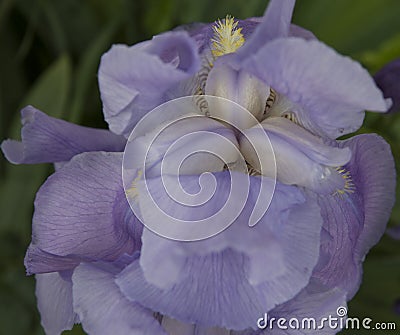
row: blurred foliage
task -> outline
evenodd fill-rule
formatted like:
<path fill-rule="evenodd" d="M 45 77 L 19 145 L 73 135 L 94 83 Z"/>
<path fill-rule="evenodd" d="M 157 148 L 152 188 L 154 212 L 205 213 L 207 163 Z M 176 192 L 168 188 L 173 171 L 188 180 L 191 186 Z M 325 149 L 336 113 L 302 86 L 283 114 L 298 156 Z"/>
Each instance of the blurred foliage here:
<path fill-rule="evenodd" d="M 18 137 L 20 127 L 19 110 L 23 105 L 32 104 L 49 114 L 74 122 L 95 127 L 107 127 L 102 117 L 96 74 L 101 55 L 114 43 L 132 44 L 179 25 L 199 21 L 210 22 L 229 13 L 239 18 L 262 15 L 267 1 L 255 0 L 208 0 L 198 1 L 176 0 L 30 0 L 0 0 L 0 139 Z M 30 240 L 34 193 L 52 170 L 48 165 L 28 166 L 11 166 L 1 157 L 0 165 L 0 334 L 42 334 L 34 293 L 34 278 L 24 276 L 23 257 Z M 400 26 L 398 18 L 400 4 L 399 0 L 298 0 L 294 17 L 294 22 L 313 31 L 319 38 L 339 51 L 360 61 L 373 73 L 390 60 L 400 57 Z M 400 243 L 385 236 L 367 257 L 363 283 L 359 292 L 349 306 L 350 316 L 370 317 L 377 321 L 396 321 L 399 329 L 400 317 L 394 313 L 394 301 L 400 297 Z M 368 114 L 362 132 L 378 132 L 391 144 L 398 168 L 400 164 L 400 115 L 386 115 Z M 400 207 L 396 204 L 390 225 L 400 224 Z M 346 334 L 372 334 L 376 331 L 343 331 Z M 82 334 L 81 327 L 76 327 L 70 334 Z"/>

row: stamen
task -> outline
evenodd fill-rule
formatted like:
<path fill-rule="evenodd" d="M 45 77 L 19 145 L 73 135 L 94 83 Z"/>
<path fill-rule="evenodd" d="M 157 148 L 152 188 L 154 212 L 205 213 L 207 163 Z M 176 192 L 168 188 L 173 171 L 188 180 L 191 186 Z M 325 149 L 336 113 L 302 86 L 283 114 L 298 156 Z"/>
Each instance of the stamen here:
<path fill-rule="evenodd" d="M 212 55 L 216 58 L 226 54 L 232 53 L 236 51 L 244 44 L 245 40 L 241 32 L 242 28 L 237 28 L 238 21 L 233 20 L 235 19 L 228 14 L 224 20 L 218 20 L 213 27 L 214 32 L 214 36 L 211 41 L 212 41 Z"/>
<path fill-rule="evenodd" d="M 339 189 L 334 192 L 333 197 L 337 195 L 342 196 L 347 193 L 354 193 L 356 188 L 354 184 L 351 176 L 350 171 L 348 171 L 343 167 L 336 167 L 335 169 L 344 180 L 344 185 L 343 189 Z"/>

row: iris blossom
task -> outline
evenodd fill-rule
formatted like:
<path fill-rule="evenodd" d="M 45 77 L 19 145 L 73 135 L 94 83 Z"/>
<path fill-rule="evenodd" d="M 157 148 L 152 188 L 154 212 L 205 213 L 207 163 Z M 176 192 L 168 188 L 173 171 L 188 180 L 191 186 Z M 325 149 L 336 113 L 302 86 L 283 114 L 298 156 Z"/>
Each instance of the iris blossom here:
<path fill-rule="evenodd" d="M 180 335 L 297 334 L 299 330 L 257 329 L 257 320 L 266 313 L 275 318 L 328 317 L 353 297 L 361 283 L 363 261 L 370 248 L 377 243 L 384 231 L 394 202 L 395 170 L 389 145 L 376 134 L 359 135 L 342 141 L 336 138 L 356 131 L 362 124 L 365 110 L 385 112 L 390 106 L 366 70 L 356 62 L 339 54 L 318 40 L 311 32 L 290 24 L 295 0 L 271 0 L 263 18 L 252 18 L 242 21 L 227 17 L 214 23 L 173 30 L 133 46 L 115 45 L 102 58 L 99 71 L 99 82 L 104 114 L 110 130 L 89 129 L 49 117 L 31 106 L 22 110 L 22 142 L 5 140 L 1 148 L 10 162 L 18 164 L 55 162 L 56 170 L 41 187 L 36 196 L 32 239 L 25 261 L 28 274 L 36 274 L 36 293 L 43 326 L 47 334 L 59 334 L 79 322 L 88 334 L 163 334 Z M 231 100 L 249 111 L 255 119 L 220 109 L 216 114 L 206 108 L 200 121 L 184 120 L 161 137 L 157 153 L 162 156 L 162 148 L 194 130 L 213 132 L 233 143 L 247 163 L 251 187 L 242 212 L 226 230 L 207 239 L 189 242 L 167 239 L 148 229 L 132 212 L 123 186 L 121 169 L 126 139 L 140 119 L 159 105 L 176 98 L 194 95 L 200 110 L 207 94 Z M 181 180 L 186 190 L 195 192 L 201 172 L 212 172 L 219 185 L 213 202 L 195 209 L 174 203 L 160 192 L 157 204 L 187 220 L 213 212 L 224 200 L 230 179 L 225 166 L 203 158 L 190 166 Z M 260 187 L 272 188 L 271 156 L 256 156 L 254 149 L 266 147 L 265 134 L 269 136 L 275 155 L 277 182 L 269 209 L 254 227 L 247 226 Z M 142 207 L 144 220 L 151 220 L 139 186 L 133 199 Z M 153 173 L 149 181 L 149 188 L 159 189 L 161 175 Z M 241 134 L 218 120 L 220 116 L 239 125 Z M 325 327 L 308 333 L 335 334 L 340 330 Z M 236 155 L 229 155 L 235 163 Z M 205 144 L 212 145 L 206 137 Z"/>

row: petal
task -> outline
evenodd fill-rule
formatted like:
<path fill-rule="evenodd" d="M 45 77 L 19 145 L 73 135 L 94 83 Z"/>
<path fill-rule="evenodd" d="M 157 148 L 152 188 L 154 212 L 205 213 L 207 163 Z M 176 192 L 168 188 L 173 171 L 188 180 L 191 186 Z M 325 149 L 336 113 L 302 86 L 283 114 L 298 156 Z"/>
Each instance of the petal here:
<path fill-rule="evenodd" d="M 305 199 L 300 191 L 293 187 L 279 185 L 268 211 L 258 224 L 251 228 L 247 225 L 263 178 L 252 177 L 251 191 L 244 209 L 236 221 L 223 232 L 208 239 L 188 243 L 166 239 L 146 229 L 142 237 L 143 243 L 140 260 L 131 264 L 118 276 L 117 283 L 125 295 L 130 299 L 161 313 L 188 323 L 194 323 L 207 327 L 217 326 L 229 329 L 242 329 L 255 326 L 254 322 L 261 311 L 266 311 L 296 295 L 308 282 L 313 268 L 318 258 L 319 242 L 321 220 L 318 207 L 313 199 Z M 186 212 L 170 203 L 171 212 L 180 214 L 187 217 L 197 215 L 200 210 L 186 209 Z M 160 197 L 154 201 L 161 207 L 169 202 Z M 224 201 L 224 197 L 218 196 L 211 203 Z M 265 180 L 269 187 L 273 186 L 270 181 Z M 187 186 L 183 180 L 183 188 Z"/>
<path fill-rule="evenodd" d="M 224 98 L 234 102 L 238 104 L 247 110 L 260 121 L 265 109 L 265 105 L 269 94 L 269 87 L 254 76 L 244 71 L 237 71 L 228 64 L 224 63 L 222 58 L 216 60 L 213 67 L 208 75 L 205 90 L 206 95 L 216 96 Z M 244 126 L 240 128 L 242 129 L 250 127 L 255 124 L 250 121 L 244 122 Z M 225 115 L 224 120 L 229 120 L 229 110 Z"/>
<path fill-rule="evenodd" d="M 257 331 L 250 329 L 243 331 L 231 331 L 230 335 L 296 335 L 300 334 L 309 335 L 332 335 L 337 334 L 338 330 L 341 329 L 339 319 L 336 327 L 334 319 L 337 315 L 338 308 L 346 308 L 345 292 L 335 289 L 327 289 L 313 281 L 305 288 L 293 299 L 277 307 L 269 313 L 262 315 L 255 321 L 260 323 L 261 329 Z M 286 321 L 278 327 L 278 319 L 282 318 Z M 332 320 L 332 327 L 330 327 L 328 322 L 330 315 Z M 269 322 L 265 323 L 266 318 Z"/>
<path fill-rule="evenodd" d="M 33 219 L 33 236 L 32 243 L 43 251 L 60 256 L 74 256 L 86 259 L 114 259 L 124 252 L 131 252 L 140 247 L 140 242 L 134 240 L 135 225 L 141 224 L 132 215 L 123 190 L 121 174 L 122 158 L 122 153 L 111 153 L 97 152 L 95 153 L 85 153 L 75 156 L 69 163 L 49 177 L 37 194 Z"/>
<path fill-rule="evenodd" d="M 255 53 L 267 43 L 275 39 L 289 36 L 290 24 L 295 4 L 295 0 L 271 0 L 265 12 L 262 22 L 257 27 L 245 44 L 237 52 L 238 59 L 244 60 L 243 59 Z"/>
<path fill-rule="evenodd" d="M 153 315 L 152 311 L 146 309 L 137 304 L 128 301 L 121 293 L 114 281 L 114 276 L 117 269 L 111 268 L 107 264 L 97 266 L 85 263 L 78 266 L 73 275 L 73 299 L 74 309 L 79 316 L 84 329 L 88 334 L 105 335 L 113 334 L 118 335 L 124 335 L 128 334 L 137 335 L 166 335 Z"/>
<path fill-rule="evenodd" d="M 99 83 L 105 118 L 113 132 L 120 134 L 128 135 L 136 123 L 143 115 L 162 103 L 166 101 L 166 95 L 167 91 L 190 77 L 197 72 L 200 66 L 200 61 L 195 41 L 184 31 L 168 32 L 155 37 L 151 41 L 147 41 L 131 47 L 120 45 L 113 46 L 102 58 L 99 70 Z"/>
<path fill-rule="evenodd" d="M 361 279 L 361 262 L 355 262 L 354 255 L 355 244 L 362 230 L 363 211 L 361 199 L 357 196 L 344 194 L 344 196 L 329 196 L 321 197 L 319 201 L 321 212 L 324 222 L 323 227 L 325 232 L 321 240 L 321 244 L 320 259 L 313 275 L 316 278 L 328 287 L 338 287 L 350 293 L 348 299 L 354 294 L 360 283 Z"/>
<path fill-rule="evenodd" d="M 338 317 L 338 309 L 345 310 L 347 306 L 345 292 L 338 289 L 328 289 L 316 281 L 312 280 L 309 285 L 305 288 L 293 299 L 278 306 L 266 315 L 270 322 L 264 331 L 259 334 L 278 335 L 294 335 L 299 334 L 328 335 L 335 335 L 341 328 L 339 320 L 335 328 L 335 322 L 331 322 L 332 328 L 328 323 L 329 316 L 333 320 Z M 280 317 L 286 320 L 283 327 L 279 328 L 277 322 Z M 315 323 L 312 320 L 308 329 L 307 328 L 308 323 L 302 321 L 313 319 Z M 275 322 L 271 322 L 273 317 Z M 234 333 L 231 335 L 240 335 Z"/>
<path fill-rule="evenodd" d="M 56 335 L 60 334 L 65 330 L 71 330 L 75 322 L 79 322 L 78 316 L 74 313 L 72 303 L 72 288 L 71 273 L 67 272 L 62 273 L 54 272 L 53 273 L 41 274 L 36 275 L 36 295 L 38 303 L 38 306 L 41 317 L 41 323 L 47 335 Z"/>
<path fill-rule="evenodd" d="M 169 32 L 171 33 L 166 33 L 153 37 L 153 39 L 147 50 L 149 54 L 158 56 L 165 64 L 173 65 L 176 70 L 179 70 L 188 75 L 196 73 L 199 68 L 199 58 L 197 50 L 192 40 L 188 38 L 188 34 L 176 32 Z"/>
<path fill-rule="evenodd" d="M 181 176 L 171 175 L 164 175 L 160 177 L 148 178 L 137 183 L 137 196 L 136 200 L 142 216 L 142 220 L 148 229 L 172 240 L 185 241 L 195 241 L 208 238 L 217 234 L 226 229 L 240 214 L 246 203 L 248 193 L 251 188 L 249 176 L 243 173 L 234 171 L 231 177 L 228 172 L 218 173 L 205 173 L 201 175 L 185 175 Z M 265 211 L 273 192 L 273 181 L 263 183 L 265 200 Z M 261 185 L 255 185 L 259 189 Z M 249 210 L 253 208 L 248 205 Z"/>
<path fill-rule="evenodd" d="M 332 194 L 345 187 L 345 178 L 334 168 L 346 164 L 349 160 L 352 152 L 347 148 L 341 149 L 327 144 L 319 137 L 315 136 L 303 128 L 290 121 L 285 118 L 277 117 L 269 118 L 262 122 L 262 127 L 254 127 L 243 132 L 243 134 L 240 138 L 240 148 L 246 159 L 253 167 L 263 175 L 273 177 L 276 171 L 278 180 L 286 184 L 297 185 L 305 187 L 319 193 Z M 261 150 L 266 146 L 265 141 L 266 134 L 267 134 L 272 146 L 273 151 L 263 153 Z"/>
<path fill-rule="evenodd" d="M 312 159 L 321 164 L 332 166 L 338 166 L 346 164 L 350 160 L 351 152 L 348 148 L 338 148 L 333 146 L 329 146 L 324 140 L 319 137 L 313 135 L 313 134 L 285 118 L 277 117 L 273 117 L 265 120 L 262 124 L 263 128 L 267 131 L 268 134 L 273 134 L 277 136 L 284 137 L 287 142 L 305 154 Z"/>
<path fill-rule="evenodd" d="M 333 197 L 320 197 L 321 214 L 324 220 L 324 228 L 327 233 L 321 243 L 321 254 L 325 256 L 320 259 L 315 275 L 322 283 L 331 287 L 340 287 L 348 292 L 348 298 L 352 297 L 358 288 L 361 278 L 361 264 L 370 248 L 378 242 L 385 230 L 395 198 L 395 171 L 393 159 L 389 146 L 380 136 L 373 135 L 361 135 L 345 141 L 339 142 L 339 147 L 349 147 L 352 151 L 352 159 L 344 168 L 349 171 L 355 186 L 355 192 Z"/>
<path fill-rule="evenodd" d="M 356 130 L 361 126 L 364 116 L 363 110 L 367 109 L 383 112 L 387 110 L 387 105 L 380 90 L 376 86 L 369 74 L 358 63 L 340 55 L 319 41 L 290 37 L 290 38 L 274 40 L 263 47 L 255 54 L 251 55 L 242 63 L 242 67 L 264 81 L 280 94 L 285 96 L 294 104 L 292 110 L 303 125 L 314 133 L 334 139 L 342 135 L 350 133 Z"/>
<path fill-rule="evenodd" d="M 379 241 L 385 230 L 395 201 L 396 172 L 393 158 L 389 144 L 380 136 L 373 134 L 361 135 L 349 140 L 343 141 L 340 145 L 341 147 L 346 146 L 352 150 L 354 157 L 349 164 L 348 168 L 352 174 L 353 180 L 356 186 L 362 194 L 364 206 L 364 219 L 363 230 L 357 242 L 356 253 L 356 260 L 362 261 L 369 249 Z"/>
<path fill-rule="evenodd" d="M 54 255 L 43 251 L 39 248 L 31 244 L 28 249 L 25 258 L 24 262 L 26 269 L 27 275 L 45 273 L 60 271 L 71 270 L 75 268 L 81 261 L 75 257 L 66 257 Z"/>
<path fill-rule="evenodd" d="M 156 128 L 152 122 L 151 129 L 129 139 L 125 150 L 124 161 L 124 169 L 146 169 L 146 177 L 158 176 L 162 173 L 174 175 L 196 174 L 208 171 L 221 171 L 226 163 L 235 162 L 240 154 L 238 150 L 238 144 L 234 132 L 219 122 L 208 117 L 196 115 L 189 115 L 180 119 L 164 123 Z M 178 100 L 176 107 L 181 109 L 181 103 L 186 104 L 183 100 Z"/>
<path fill-rule="evenodd" d="M 4 154 L 9 161 L 15 164 L 30 164 L 69 161 L 73 156 L 83 152 L 94 151 L 123 151 L 126 141 L 122 136 L 118 136 L 107 130 L 90 128 L 72 124 L 63 120 L 57 119 L 49 116 L 31 106 L 28 106 L 21 110 L 23 128 L 21 132 L 22 142 L 11 140 L 6 140 L 1 144 L 1 148 Z"/>
<path fill-rule="evenodd" d="M 312 39 L 316 39 L 315 35 L 310 31 L 304 28 L 299 26 L 292 23 L 289 28 L 289 32 L 288 36 L 299 37 L 300 37 L 307 40 Z M 254 18 L 249 18 L 243 21 L 242 25 L 243 29 L 242 32 L 246 39 L 253 32 L 261 22 L 263 22 L 263 17 L 252 17 Z M 241 21 L 240 20 L 238 26 L 240 26 Z M 288 15 L 290 15 L 289 12 Z"/>
<path fill-rule="evenodd" d="M 302 38 L 306 40 L 311 40 L 316 39 L 315 35 L 310 31 L 302 27 L 298 26 L 294 24 L 291 24 L 289 32 L 289 36 L 298 37 Z"/>
<path fill-rule="evenodd" d="M 395 112 L 400 111 L 400 88 L 399 84 L 400 80 L 400 59 L 396 59 L 386 65 L 373 76 L 377 85 L 383 92 L 385 98 L 391 98 L 393 103 L 388 112 Z"/>

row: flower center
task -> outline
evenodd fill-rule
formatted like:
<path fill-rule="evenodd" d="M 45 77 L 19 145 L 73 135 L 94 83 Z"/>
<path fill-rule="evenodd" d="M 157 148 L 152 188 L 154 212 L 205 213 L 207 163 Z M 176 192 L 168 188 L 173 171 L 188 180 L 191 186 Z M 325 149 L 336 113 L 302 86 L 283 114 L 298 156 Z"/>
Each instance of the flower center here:
<path fill-rule="evenodd" d="M 293 124 L 313 133 L 301 116 L 301 108 L 259 79 L 236 66 L 234 55 L 228 55 L 236 52 L 244 43 L 245 39 L 242 33 L 242 28 L 238 28 L 238 21 L 228 15 L 225 19 L 216 21 L 212 28 L 214 33 L 209 49 L 203 53 L 203 66 L 197 77 L 197 89 L 195 99 L 197 105 L 202 113 L 218 120 L 225 120 L 227 124 L 233 125 L 241 131 L 252 128 L 259 122 L 266 122 L 277 117 L 287 119 Z M 314 169 L 310 169 L 309 174 L 301 180 L 297 178 L 299 165 L 294 162 L 291 171 L 287 171 L 288 176 L 278 173 L 278 177 L 282 182 L 306 187 L 334 195 L 341 195 L 354 192 L 354 186 L 349 172 L 342 167 L 326 166 L 324 164 L 315 162 Z M 251 158 L 252 154 L 242 147 L 243 153 L 246 158 L 248 174 L 253 175 L 268 175 L 268 171 L 263 171 Z M 224 100 L 207 100 L 207 96 L 215 96 L 227 99 L 236 103 L 252 114 L 244 113 L 242 109 L 233 110 L 231 105 L 224 103 Z M 290 157 L 284 157 L 277 166 L 283 172 L 287 166 L 289 161 L 295 161 Z M 285 147 L 278 155 L 280 157 L 285 155 L 286 151 L 291 152 L 294 157 L 299 157 L 299 153 Z M 262 158 L 268 168 L 270 157 Z M 304 165 L 310 164 L 306 154 L 302 159 L 306 162 Z"/>

